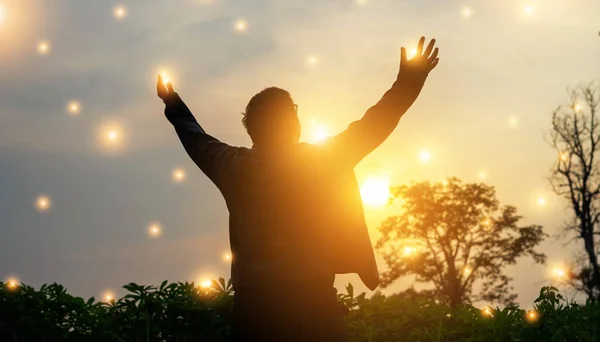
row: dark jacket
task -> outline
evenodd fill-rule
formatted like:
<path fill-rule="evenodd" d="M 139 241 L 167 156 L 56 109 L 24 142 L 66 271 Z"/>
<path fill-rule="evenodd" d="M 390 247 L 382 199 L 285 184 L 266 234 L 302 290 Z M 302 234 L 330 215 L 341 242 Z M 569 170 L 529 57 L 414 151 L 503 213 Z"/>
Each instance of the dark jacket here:
<path fill-rule="evenodd" d="M 315 145 L 300 143 L 285 149 L 272 148 L 268 150 L 230 146 L 207 134 L 178 95 L 174 94 L 166 100 L 165 116 L 173 125 L 188 155 L 219 189 L 223 195 L 229 211 L 229 229 L 232 258 L 231 278 L 234 287 L 284 283 L 300 283 L 332 274 L 357 273 L 368 288 L 373 291 L 379 284 L 379 275 L 372 246 L 366 224 L 358 185 L 353 168 L 367 155 L 382 143 L 396 127 L 401 117 L 415 100 L 422 86 L 398 79 L 377 104 L 371 107 L 361 119 L 351 123 L 346 130 L 323 144 Z"/>

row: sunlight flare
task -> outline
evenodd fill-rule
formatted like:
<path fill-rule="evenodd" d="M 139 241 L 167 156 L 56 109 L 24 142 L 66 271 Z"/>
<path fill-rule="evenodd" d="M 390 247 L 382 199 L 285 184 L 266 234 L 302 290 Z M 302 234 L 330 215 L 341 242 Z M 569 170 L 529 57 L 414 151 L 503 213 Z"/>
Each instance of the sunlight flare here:
<path fill-rule="evenodd" d="M 226 252 L 224 253 L 223 254 L 223 260 L 226 262 L 230 262 L 232 259 L 232 255 L 230 254 L 232 253 Z"/>
<path fill-rule="evenodd" d="M 209 279 L 205 279 L 201 281 L 199 286 L 202 288 L 207 289 L 211 287 L 212 285 L 212 281 Z"/>
<path fill-rule="evenodd" d="M 315 65 L 319 62 L 318 61 L 317 57 L 313 56 L 310 56 L 308 59 L 308 64 L 311 65 Z"/>
<path fill-rule="evenodd" d="M 117 123 L 107 123 L 101 126 L 100 125 L 98 136 L 99 144 L 106 150 L 117 150 L 123 146 L 123 142 L 124 138 L 123 129 L 121 125 Z"/>
<path fill-rule="evenodd" d="M 535 322 L 538 320 L 539 316 L 538 312 L 534 310 L 529 310 L 526 314 L 526 320 L 531 323 Z"/>
<path fill-rule="evenodd" d="M 470 274 L 471 274 L 472 270 L 468 267 L 465 267 L 463 270 L 463 274 L 467 276 Z"/>
<path fill-rule="evenodd" d="M 114 302 L 116 298 L 115 294 L 111 290 L 107 290 L 103 292 L 101 296 L 104 301 L 105 302 L 109 303 L 110 302 Z"/>
<path fill-rule="evenodd" d="M 70 101 L 67 105 L 67 112 L 68 112 L 70 116 L 75 116 L 79 114 L 81 110 L 81 106 L 79 102 L 74 100 L 72 101 Z"/>
<path fill-rule="evenodd" d="M 419 158 L 422 163 L 428 163 L 430 162 L 432 157 L 431 158 L 431 153 L 427 150 L 422 150 L 419 154 Z"/>
<path fill-rule="evenodd" d="M 462 16 L 466 18 L 471 17 L 473 13 L 473 10 L 469 7 L 463 7 L 462 11 Z"/>
<path fill-rule="evenodd" d="M 35 202 L 35 206 L 39 212 L 46 212 L 50 210 L 51 204 L 51 200 L 49 196 L 45 195 L 40 195 L 36 198 Z"/>
<path fill-rule="evenodd" d="M 545 206 L 546 204 L 546 199 L 543 197 L 539 197 L 537 200 L 537 204 L 540 206 Z"/>
<path fill-rule="evenodd" d="M 114 17 L 119 20 L 123 20 L 127 15 L 127 10 L 123 5 L 119 5 L 114 8 L 113 13 Z"/>
<path fill-rule="evenodd" d="M 508 121 L 509 121 L 509 125 L 512 127 L 516 127 L 518 122 L 518 121 L 517 117 L 513 116 L 511 117 L 510 117 Z"/>
<path fill-rule="evenodd" d="M 39 54 L 44 55 L 49 53 L 50 51 L 50 46 L 49 42 L 45 41 L 41 41 L 43 42 L 38 43 L 37 49 Z"/>
<path fill-rule="evenodd" d="M 322 143 L 326 141 L 328 139 L 329 135 L 329 131 L 327 127 L 322 125 L 318 125 L 314 127 L 313 126 L 311 133 L 311 142 L 314 143 Z"/>
<path fill-rule="evenodd" d="M 556 279 L 560 280 L 564 280 L 566 278 L 567 274 L 567 273 L 564 268 L 560 267 L 556 267 L 552 269 L 552 273 L 555 278 Z"/>
<path fill-rule="evenodd" d="M 533 5 L 526 5 L 524 8 L 524 10 L 525 14 L 530 15 L 532 15 L 533 14 L 535 9 Z"/>
<path fill-rule="evenodd" d="M 234 26 L 234 30 L 239 33 L 242 33 L 246 31 L 248 26 L 246 21 L 243 19 L 239 19 L 235 21 Z"/>
<path fill-rule="evenodd" d="M 176 183 L 183 182 L 185 179 L 186 175 L 184 170 L 180 168 L 176 168 L 172 173 L 172 177 L 173 181 L 178 182 Z"/>
<path fill-rule="evenodd" d="M 152 238 L 157 238 L 161 236 L 162 234 L 162 228 L 159 222 L 153 222 L 149 224 L 148 229 L 148 235 Z"/>
<path fill-rule="evenodd" d="M 7 289 L 12 290 L 14 290 L 18 288 L 20 283 L 18 279 L 14 277 L 7 278 L 5 282 Z"/>
<path fill-rule="evenodd" d="M 482 314 L 485 316 L 492 317 L 494 317 L 493 311 L 494 310 L 489 307 L 487 307 L 482 310 Z"/>
<path fill-rule="evenodd" d="M 1 2 L 0 4 L 0 25 L 2 25 L 5 21 L 7 16 L 7 12 L 5 7 Z"/>
<path fill-rule="evenodd" d="M 417 249 L 415 247 L 407 246 L 403 248 L 403 256 L 408 257 L 412 256 L 416 253 Z"/>
<path fill-rule="evenodd" d="M 389 179 L 385 177 L 368 177 L 363 183 L 360 189 L 361 196 L 365 204 L 371 207 L 381 207 L 385 206 L 388 202 L 391 195 L 390 192 L 390 186 Z"/>

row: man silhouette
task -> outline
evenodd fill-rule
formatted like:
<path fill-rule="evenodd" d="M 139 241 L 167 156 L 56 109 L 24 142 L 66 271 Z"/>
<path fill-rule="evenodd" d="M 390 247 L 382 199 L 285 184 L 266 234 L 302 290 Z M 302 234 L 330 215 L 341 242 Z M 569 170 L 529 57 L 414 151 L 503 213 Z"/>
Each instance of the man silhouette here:
<path fill-rule="evenodd" d="M 232 255 L 231 275 L 234 292 L 234 318 L 232 335 L 234 341 L 286 342 L 301 341 L 329 342 L 346 341 L 344 316 L 347 311 L 337 300 L 337 290 L 333 287 L 335 274 L 356 273 L 371 291 L 379 285 L 379 275 L 366 225 L 354 167 L 366 156 L 385 141 L 417 98 L 429 73 L 438 63 L 438 48 L 434 48 L 435 40 L 431 41 L 423 52 L 425 38 L 421 36 L 415 57 L 408 59 L 405 47 L 401 49 L 400 70 L 394 83 L 377 104 L 371 107 L 361 119 L 351 123 L 346 130 L 325 143 L 317 145 L 299 143 L 301 129 L 296 107 L 288 91 L 274 87 L 264 89 L 249 101 L 242 121 L 253 143 L 252 148 L 230 146 L 207 134 L 175 91 L 171 83 L 164 83 L 160 75 L 157 84 L 158 95 L 166 104 L 165 115 L 173 126 L 188 155 L 222 193 L 229 211 L 229 232 Z"/>

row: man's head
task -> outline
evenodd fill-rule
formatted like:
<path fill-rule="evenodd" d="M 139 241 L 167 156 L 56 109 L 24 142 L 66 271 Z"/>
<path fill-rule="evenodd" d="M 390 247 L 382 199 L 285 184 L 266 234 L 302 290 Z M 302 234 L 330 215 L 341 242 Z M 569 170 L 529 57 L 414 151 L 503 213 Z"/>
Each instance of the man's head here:
<path fill-rule="evenodd" d="M 299 140 L 301 129 L 296 106 L 293 101 L 290 94 L 285 90 L 275 87 L 269 87 L 254 95 L 247 105 L 242 122 L 256 147 L 272 147 L 297 143 Z"/>

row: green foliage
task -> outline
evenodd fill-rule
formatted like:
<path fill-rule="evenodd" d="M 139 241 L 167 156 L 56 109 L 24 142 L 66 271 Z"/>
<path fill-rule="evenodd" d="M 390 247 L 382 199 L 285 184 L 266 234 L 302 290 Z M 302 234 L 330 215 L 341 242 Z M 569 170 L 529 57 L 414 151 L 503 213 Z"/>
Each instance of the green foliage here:
<path fill-rule="evenodd" d="M 26 285 L 16 286 L 0 283 L 0 341 L 141 341 L 229 341 L 232 318 L 233 296 L 232 286 L 221 278 L 206 290 L 191 283 L 170 283 L 165 281 L 159 286 L 144 286 L 132 283 L 124 286 L 128 293 L 123 297 L 108 303 L 98 302 L 93 298 L 87 300 L 69 295 L 64 287 L 58 284 L 44 285 L 38 290 Z M 488 341 L 600 341 L 600 303 L 587 302 L 584 306 L 568 302 L 552 287 L 543 287 L 534 305 L 535 319 L 527 319 L 527 311 L 514 306 L 483 311 L 470 305 L 463 305 L 452 309 L 414 291 L 385 296 L 378 292 L 366 299 L 365 293 L 355 295 L 352 285 L 348 284 L 346 294 L 338 293 L 338 300 L 350 310 L 345 318 L 350 334 L 350 342 L 435 341 L 465 341 L 469 342 Z"/>

